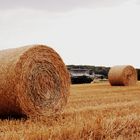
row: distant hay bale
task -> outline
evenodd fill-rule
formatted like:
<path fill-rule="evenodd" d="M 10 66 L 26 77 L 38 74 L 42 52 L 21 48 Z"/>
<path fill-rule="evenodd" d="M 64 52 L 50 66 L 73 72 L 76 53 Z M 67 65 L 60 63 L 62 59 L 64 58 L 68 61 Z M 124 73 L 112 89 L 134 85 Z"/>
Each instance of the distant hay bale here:
<path fill-rule="evenodd" d="M 42 116 L 49 116 L 59 111 L 66 105 L 67 101 L 70 91 L 70 80 L 69 73 L 63 61 L 57 53 L 53 49 L 43 45 L 33 45 L 31 46 L 27 46 L 19 48 L 11 49 L 0 51 L 0 116 L 11 116 L 15 115 L 19 116 L 26 115 L 27 117 Z"/>
<path fill-rule="evenodd" d="M 129 65 L 121 65 L 119 66 L 115 66 L 110 69 L 108 76 L 109 81 L 112 86 L 128 86 L 135 85 L 137 81 L 137 72 L 134 67 L 133 67 Z"/>

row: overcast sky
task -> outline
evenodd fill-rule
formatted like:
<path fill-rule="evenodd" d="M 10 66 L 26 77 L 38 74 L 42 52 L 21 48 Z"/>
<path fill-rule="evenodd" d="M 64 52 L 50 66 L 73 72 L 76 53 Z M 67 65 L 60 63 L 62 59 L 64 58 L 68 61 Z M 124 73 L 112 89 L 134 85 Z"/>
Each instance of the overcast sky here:
<path fill-rule="evenodd" d="M 50 46 L 56 50 L 61 56 L 66 64 L 76 64 L 105 66 L 109 66 L 121 64 L 130 64 L 136 67 L 140 68 L 140 62 L 138 61 L 140 57 L 139 53 L 140 43 L 140 4 L 139 0 L 58 0 L 26 0 L 22 1 L 18 0 L 14 0 L 10 1 L 6 0 L 0 0 L 0 49 L 13 48 L 22 46 L 30 44 L 45 44 Z"/>

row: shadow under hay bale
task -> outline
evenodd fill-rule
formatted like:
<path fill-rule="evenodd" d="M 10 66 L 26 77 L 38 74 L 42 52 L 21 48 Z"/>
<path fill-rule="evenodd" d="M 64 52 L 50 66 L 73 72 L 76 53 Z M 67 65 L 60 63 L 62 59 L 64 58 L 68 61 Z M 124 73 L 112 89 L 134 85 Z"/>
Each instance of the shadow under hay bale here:
<path fill-rule="evenodd" d="M 27 46 L 19 48 L 0 51 L 0 66 L 1 64 L 0 71 L 0 117 L 7 116 L 25 116 L 29 117 L 44 116 L 49 116 L 62 110 L 65 105 L 66 105 L 67 101 L 70 91 L 70 77 L 66 67 L 61 58 L 53 49 L 44 45 L 30 45 L 32 46 Z"/>
<path fill-rule="evenodd" d="M 114 86 L 128 86 L 135 85 L 137 81 L 137 72 L 134 67 L 133 67 L 129 65 L 122 65 L 118 66 L 115 66 L 111 68 L 108 74 L 108 78 L 111 85 Z"/>
<path fill-rule="evenodd" d="M 0 120 L 27 120 L 29 118 L 25 115 L 21 114 L 21 115 L 14 114 L 10 115 L 11 114 L 7 115 L 2 115 L 0 116 Z"/>

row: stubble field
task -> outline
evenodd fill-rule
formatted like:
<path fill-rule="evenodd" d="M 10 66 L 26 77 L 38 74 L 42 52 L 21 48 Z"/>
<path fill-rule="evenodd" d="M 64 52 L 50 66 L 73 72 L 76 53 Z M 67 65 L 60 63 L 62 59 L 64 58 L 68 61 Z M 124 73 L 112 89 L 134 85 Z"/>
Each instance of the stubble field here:
<path fill-rule="evenodd" d="M 24 120 L 26 119 L 12 120 L 0 120 L 0 139 L 5 140 L 10 140 L 8 139 L 17 140 L 48 140 L 46 139 L 53 140 L 80 140 L 78 139 L 85 140 L 98 140 L 102 139 L 111 140 L 109 139 L 115 140 L 132 139 L 137 140 L 135 139 L 140 139 L 140 83 L 138 82 L 136 86 L 128 87 L 111 87 L 107 81 L 103 83 L 93 84 L 71 85 L 71 94 L 67 105 L 64 110 L 62 114 L 48 118 L 42 119 L 40 118 L 32 120 L 30 119 Z"/>

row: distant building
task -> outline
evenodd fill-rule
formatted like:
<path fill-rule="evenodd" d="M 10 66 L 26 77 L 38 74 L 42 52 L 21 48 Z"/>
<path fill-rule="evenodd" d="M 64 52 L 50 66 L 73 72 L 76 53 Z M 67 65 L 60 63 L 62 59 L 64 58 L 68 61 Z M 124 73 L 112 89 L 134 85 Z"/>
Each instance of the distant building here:
<path fill-rule="evenodd" d="M 95 74 L 92 70 L 86 69 L 76 68 L 78 69 L 73 68 L 69 69 L 69 71 L 71 76 L 71 80 L 72 84 L 79 84 L 86 83 L 90 83 L 94 80 Z"/>
<path fill-rule="evenodd" d="M 105 79 L 105 76 L 101 74 L 95 74 L 95 79 Z"/>

